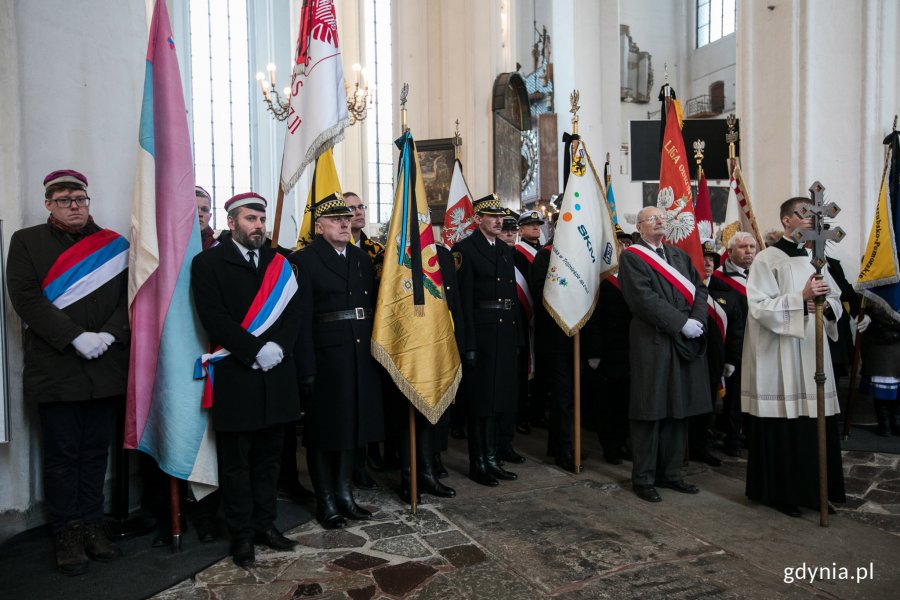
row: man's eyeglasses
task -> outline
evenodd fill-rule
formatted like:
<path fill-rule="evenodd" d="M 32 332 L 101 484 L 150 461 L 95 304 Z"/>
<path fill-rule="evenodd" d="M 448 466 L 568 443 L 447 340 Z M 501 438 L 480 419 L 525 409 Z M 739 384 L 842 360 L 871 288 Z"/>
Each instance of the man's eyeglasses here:
<path fill-rule="evenodd" d="M 365 211 L 367 207 L 363 204 L 359 204 L 357 205 L 347 205 L 348 208 L 352 211 Z"/>
<path fill-rule="evenodd" d="M 639 221 L 638 220 L 639 223 L 648 222 L 656 222 L 654 221 L 663 222 L 665 218 L 661 215 L 652 215 L 650 216 Z"/>
<path fill-rule="evenodd" d="M 88 196 L 75 198 L 69 197 L 54 198 L 49 201 L 54 202 L 60 207 L 65 208 L 69 208 L 73 202 L 79 207 L 85 207 L 89 205 L 91 199 Z"/>

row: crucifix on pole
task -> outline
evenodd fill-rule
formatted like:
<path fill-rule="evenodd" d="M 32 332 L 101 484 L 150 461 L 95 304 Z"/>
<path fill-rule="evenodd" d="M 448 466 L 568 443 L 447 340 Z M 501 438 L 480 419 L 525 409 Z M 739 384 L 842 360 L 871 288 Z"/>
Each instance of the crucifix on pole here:
<path fill-rule="evenodd" d="M 840 227 L 831 228 L 824 220 L 833 218 L 840 212 L 840 208 L 833 202 L 824 203 L 824 186 L 817 180 L 809 189 L 813 204 L 800 204 L 795 213 L 802 219 L 810 218 L 811 222 L 810 228 L 796 230 L 792 236 L 795 242 L 804 243 L 811 248 L 812 254 L 811 262 L 816 271 L 815 278 L 820 280 L 824 277 L 822 270 L 826 264 L 825 249 L 827 242 L 840 242 L 846 235 Z M 817 425 L 820 524 L 823 528 L 828 526 L 828 493 L 826 443 L 825 398 L 824 345 L 824 309 L 825 297 L 821 295 L 815 297 L 816 368 L 815 377 L 817 396 Z"/>

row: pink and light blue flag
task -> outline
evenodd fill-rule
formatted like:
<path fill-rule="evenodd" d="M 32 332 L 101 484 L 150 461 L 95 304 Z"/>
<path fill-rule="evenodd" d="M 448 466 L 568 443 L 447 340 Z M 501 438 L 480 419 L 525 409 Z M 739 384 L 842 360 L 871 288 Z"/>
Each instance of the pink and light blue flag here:
<path fill-rule="evenodd" d="M 206 410 L 201 408 L 202 382 L 193 380 L 193 360 L 206 350 L 206 341 L 190 296 L 190 267 L 192 258 L 202 250 L 196 207 L 192 153 L 175 45 L 164 1 L 157 0 L 151 21 L 139 135 L 139 147 L 131 230 L 132 242 L 129 258 L 129 303 L 132 331 L 132 340 L 125 428 L 125 447 L 140 450 L 154 457 L 162 470 L 172 476 L 193 482 L 196 496 L 201 497 L 217 484 L 215 445 Z"/>

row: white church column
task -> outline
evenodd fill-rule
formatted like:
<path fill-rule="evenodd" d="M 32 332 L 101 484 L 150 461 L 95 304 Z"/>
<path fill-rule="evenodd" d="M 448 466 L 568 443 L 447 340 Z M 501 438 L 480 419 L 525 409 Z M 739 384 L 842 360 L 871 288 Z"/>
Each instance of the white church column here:
<path fill-rule="evenodd" d="M 896 32 L 900 27 L 900 12 L 895 2 L 876 0 L 848 3 L 837 0 L 793 0 L 781 3 L 740 2 L 737 35 L 737 113 L 741 120 L 741 153 L 744 173 L 762 229 L 778 227 L 778 205 L 792 195 L 808 195 L 807 188 L 817 179 L 826 186 L 826 198 L 838 203 L 843 210 L 837 221 L 849 237 L 833 249 L 834 256 L 844 259 L 844 269 L 851 280 L 855 277 L 872 218 L 882 167 L 882 140 L 900 106 L 896 72 L 897 52 Z"/>

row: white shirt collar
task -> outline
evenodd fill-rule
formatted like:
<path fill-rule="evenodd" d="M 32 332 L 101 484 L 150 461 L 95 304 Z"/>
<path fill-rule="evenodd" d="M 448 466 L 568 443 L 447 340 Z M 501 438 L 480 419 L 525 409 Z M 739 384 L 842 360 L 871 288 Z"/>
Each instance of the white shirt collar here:
<path fill-rule="evenodd" d="M 232 236 L 231 239 L 238 249 L 243 258 L 249 262 L 249 258 L 248 253 L 251 249 L 247 247 L 240 243 Z M 253 250 L 258 258 L 260 255 L 260 249 L 255 249 L 257 250 Z"/>

